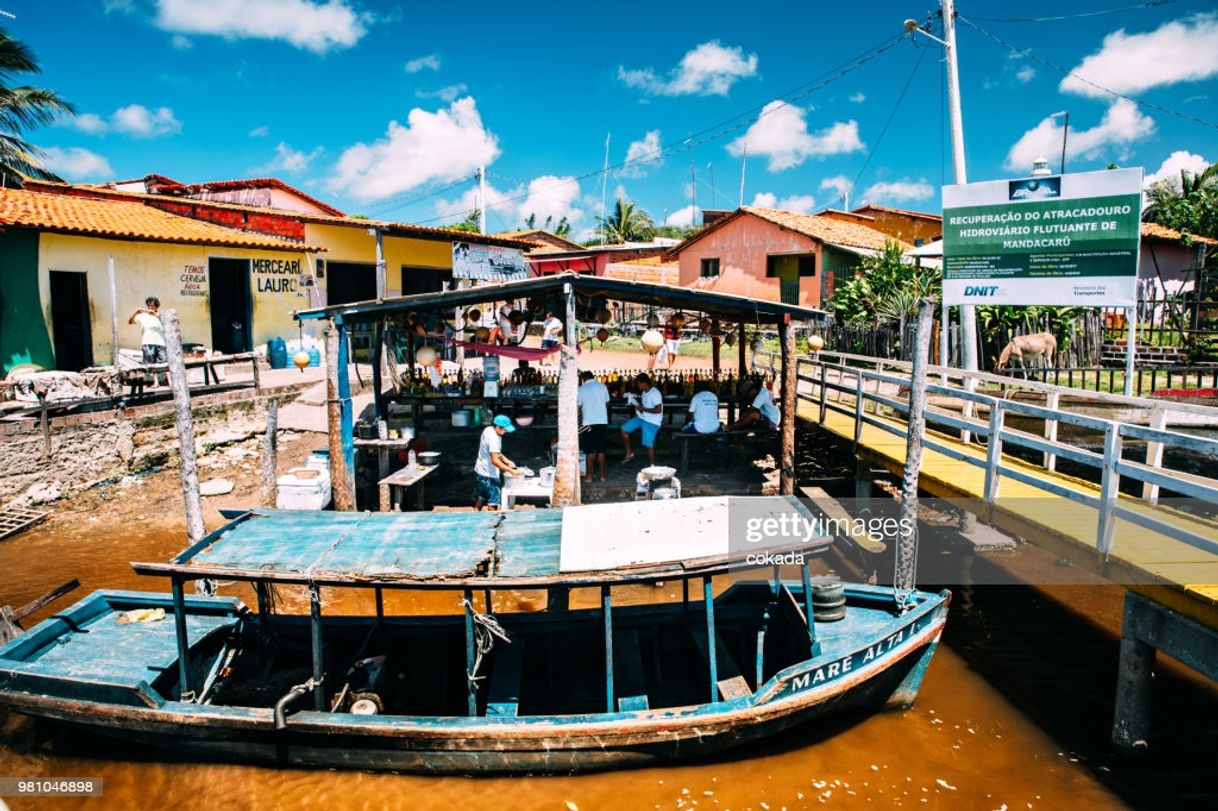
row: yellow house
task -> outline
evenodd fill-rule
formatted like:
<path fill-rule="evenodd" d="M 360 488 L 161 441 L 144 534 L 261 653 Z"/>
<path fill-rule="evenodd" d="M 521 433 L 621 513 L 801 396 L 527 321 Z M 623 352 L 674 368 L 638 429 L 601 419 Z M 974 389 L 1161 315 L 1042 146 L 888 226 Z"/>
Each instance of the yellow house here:
<path fill-rule="evenodd" d="M 466 256 L 468 244 L 503 253 L 524 272 L 525 241 L 408 224 L 350 217 L 274 179 L 185 186 L 164 178 L 154 185 L 148 178 L 100 186 L 27 181 L 23 191 L 0 191 L 0 300 L 0 361 L 3 371 L 25 362 L 68 370 L 110 361 L 112 351 L 108 261 L 114 259 L 120 347 L 137 348 L 138 334 L 125 322 L 150 294 L 179 311 L 185 340 L 224 352 L 246 351 L 274 337 L 294 338 L 299 328 L 291 314 L 298 309 L 377 298 L 378 248 L 385 267 L 384 296 L 439 291 L 453 286 L 454 255 Z M 42 314 L 36 323 L 28 321 L 28 313 L 36 309 Z M 253 205 L 230 200 L 253 200 L 274 205 Z"/>

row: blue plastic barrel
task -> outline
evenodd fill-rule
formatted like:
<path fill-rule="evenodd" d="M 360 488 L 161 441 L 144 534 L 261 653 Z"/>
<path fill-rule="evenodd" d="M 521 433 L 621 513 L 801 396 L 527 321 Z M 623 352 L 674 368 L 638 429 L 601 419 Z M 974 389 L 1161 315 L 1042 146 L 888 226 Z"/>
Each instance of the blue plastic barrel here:
<path fill-rule="evenodd" d="M 272 369 L 283 369 L 288 367 L 288 357 L 286 341 L 282 338 L 279 337 L 271 339 L 268 343 L 268 358 Z"/>
<path fill-rule="evenodd" d="M 309 359 L 309 367 L 319 367 L 321 364 L 321 357 L 320 350 L 315 347 L 310 347 L 307 352 Z"/>

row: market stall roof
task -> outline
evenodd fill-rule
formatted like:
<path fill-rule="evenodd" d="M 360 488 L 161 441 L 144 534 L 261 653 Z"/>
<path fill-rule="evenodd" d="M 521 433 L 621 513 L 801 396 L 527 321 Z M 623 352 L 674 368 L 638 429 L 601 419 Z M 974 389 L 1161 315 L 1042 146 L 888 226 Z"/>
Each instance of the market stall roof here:
<path fill-rule="evenodd" d="M 484 303 L 514 300 L 534 296 L 560 294 L 568 283 L 578 295 L 663 307 L 680 307 L 731 320 L 765 322 L 789 316 L 794 320 L 824 320 L 828 317 L 822 310 L 774 301 L 708 291 L 700 289 L 570 273 L 561 273 L 548 276 L 500 283 L 489 283 L 465 289 L 358 302 L 298 311 L 295 317 L 305 320 L 339 317 L 345 322 L 373 321 L 385 315 L 414 310 L 445 309 Z"/>
<path fill-rule="evenodd" d="M 560 582 L 570 585 L 634 581 L 695 574 L 714 574 L 741 563 L 748 553 L 800 550 L 811 555 L 830 545 L 832 537 L 816 534 L 800 540 L 782 539 L 745 548 L 728 512 L 762 519 L 790 514 L 812 521 L 809 510 L 793 496 L 769 497 L 710 497 L 511 512 L 441 513 L 368 513 L 261 510 L 244 515 L 165 563 L 132 563 L 137 573 L 190 579 L 215 578 L 325 586 L 477 587 L 524 588 Z M 608 519 L 616 528 L 610 541 L 588 527 L 603 527 Z"/>

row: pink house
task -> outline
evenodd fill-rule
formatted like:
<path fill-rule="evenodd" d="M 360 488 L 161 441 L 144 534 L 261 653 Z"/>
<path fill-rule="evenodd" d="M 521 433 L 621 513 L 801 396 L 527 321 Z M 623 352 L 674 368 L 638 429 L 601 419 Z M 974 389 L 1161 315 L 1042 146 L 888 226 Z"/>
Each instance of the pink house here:
<path fill-rule="evenodd" d="M 696 232 L 671 250 L 680 261 L 679 285 L 818 308 L 832 293 L 837 279 L 850 276 L 862 256 L 873 255 L 884 249 L 886 241 L 892 238 L 866 225 L 819 216 L 745 206 L 738 209 Z M 902 248 L 912 247 L 899 242 Z"/>

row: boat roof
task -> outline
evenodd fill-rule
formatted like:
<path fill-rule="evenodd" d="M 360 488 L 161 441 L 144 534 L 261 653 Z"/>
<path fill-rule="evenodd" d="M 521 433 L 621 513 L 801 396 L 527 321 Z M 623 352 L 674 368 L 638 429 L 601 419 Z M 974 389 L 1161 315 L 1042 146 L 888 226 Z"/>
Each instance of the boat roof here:
<path fill-rule="evenodd" d="M 442 513 L 438 512 L 384 513 L 254 510 L 241 516 L 165 563 L 139 562 L 131 564 L 138 573 L 190 579 L 207 578 L 334 586 L 525 588 L 551 584 L 587 585 L 709 575 L 744 566 L 771 565 L 744 560 L 749 553 L 802 551 L 809 554 L 822 551 L 833 539 L 815 532 L 802 539 L 752 544 L 742 541 L 746 521 L 796 515 L 812 523 L 814 517 L 798 499 L 789 496 L 759 497 L 726 496 L 601 504 L 578 507 L 500 512 Z"/>

